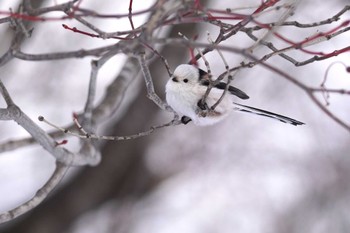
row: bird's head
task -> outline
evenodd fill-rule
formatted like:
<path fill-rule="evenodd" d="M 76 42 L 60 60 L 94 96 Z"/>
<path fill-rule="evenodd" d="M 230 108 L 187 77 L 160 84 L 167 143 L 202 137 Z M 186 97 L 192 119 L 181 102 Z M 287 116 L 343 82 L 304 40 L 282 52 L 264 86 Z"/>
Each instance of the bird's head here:
<path fill-rule="evenodd" d="M 175 70 L 171 78 L 171 82 L 172 82 L 175 84 L 183 85 L 184 86 L 195 85 L 199 80 L 199 70 L 195 67 L 191 65 L 185 64 L 180 64 Z"/>

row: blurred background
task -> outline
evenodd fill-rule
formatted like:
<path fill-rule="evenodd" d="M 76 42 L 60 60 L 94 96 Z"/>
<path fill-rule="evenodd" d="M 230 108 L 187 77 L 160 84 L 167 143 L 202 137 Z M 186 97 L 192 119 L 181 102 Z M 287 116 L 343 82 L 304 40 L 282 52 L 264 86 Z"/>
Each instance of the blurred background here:
<path fill-rule="evenodd" d="M 57 233 L 61 232 L 78 233 L 102 232 L 163 233 L 183 232 L 190 233 L 233 232 L 241 233 L 304 232 L 316 233 L 337 232 L 350 232 L 350 134 L 319 109 L 303 91 L 278 75 L 260 66 L 256 66 L 252 69 L 244 69 L 236 75 L 233 84 L 248 94 L 250 99 L 241 103 L 264 109 L 294 118 L 307 124 L 296 127 L 261 117 L 242 113 L 234 113 L 222 122 L 214 126 L 200 127 L 189 124 L 159 130 L 149 136 L 129 141 L 101 142 L 102 162 L 95 167 L 72 167 L 62 182 L 44 202 L 32 211 L 10 222 L 0 225 L 0 232 Z M 33 62 L 15 59 L 0 68 L 1 78 L 17 105 L 35 121 L 40 114 L 59 125 L 70 124 L 72 112 L 81 112 L 84 106 L 89 80 L 91 56 L 86 58 Z M 35 145 L 0 154 L 0 211 L 5 212 L 30 199 L 49 178 L 55 168 L 55 159 L 39 146 Z M 147 98 L 143 80 L 140 73 L 125 93 L 126 98 L 123 109 L 101 129 L 101 133 L 112 135 L 126 135 L 139 132 L 168 121 L 172 115 L 160 110 Z M 83 36 L 63 29 L 60 21 L 35 22 L 32 37 L 23 40 L 22 50 L 28 53 L 43 53 L 94 48 L 116 42 Z M 298 67 L 277 56 L 272 58 L 268 62 L 310 86 L 319 87 L 327 69 L 332 63 L 340 61 L 350 67 L 350 56 L 348 52 L 336 57 Z M 299 2 L 294 14 L 287 20 L 308 23 L 318 22 L 332 17 L 348 4 L 347 0 L 324 1 L 318 0 L 305 0 Z M 101 70 L 98 78 L 97 103 L 105 95 L 107 86 L 112 82 L 128 58 L 123 54 L 113 57 Z M 191 38 L 198 34 L 198 40 L 206 43 L 208 30 L 214 39 L 219 29 L 211 25 L 203 24 L 182 24 L 164 29 L 163 33 L 169 37 L 176 37 L 179 31 Z M 106 14 L 128 13 L 129 1 L 101 1 L 83 0 L 80 6 Z M 298 41 L 316 33 L 329 30 L 349 19 L 350 12 L 346 12 L 337 23 L 318 28 L 302 29 L 283 27 L 280 32 L 288 38 Z M 329 88 L 350 89 L 349 75 L 342 64 L 334 64 L 329 70 L 327 84 Z M 159 50 L 173 68 L 190 60 L 188 48 L 166 45 Z M 350 112 L 349 97 L 345 95 L 331 95 L 329 110 L 350 124 Z M 157 92 L 164 100 L 164 87 L 169 77 L 160 59 L 154 59 L 150 65 Z M 30 136 L 14 122 L 0 122 L 0 141 L 4 142 Z M 105 31 L 120 31 L 130 29 L 129 19 L 94 19 L 90 21 Z M 201 1 L 203 6 L 219 9 L 259 6 L 261 1 L 208 1 Z M 316 45 L 311 49 L 329 52 L 349 45 L 350 34 L 347 32 L 333 40 Z M 1 55 L 9 48 L 12 37 L 8 24 L 0 24 L 0 49 Z M 243 34 L 238 34 L 221 44 L 244 48 L 252 45 L 253 41 Z M 207 54 L 213 74 L 217 76 L 224 72 L 225 68 L 216 51 Z M 1 13 L 17 8 L 20 1 L 2 0 L 0 4 Z M 244 60 L 240 55 L 224 52 L 225 57 L 232 68 Z M 155 2 L 149 1 L 133 0 L 133 11 L 145 9 Z M 69 136 L 66 147 L 74 151 L 79 148 L 79 140 Z M 289 55 L 300 61 L 308 59 L 311 55 L 292 50 Z M 31 1 L 38 7 L 54 5 L 65 1 Z M 139 26 L 148 19 L 149 15 L 143 14 L 133 18 L 135 26 Z M 84 29 L 82 25 L 72 19 L 64 23 Z M 258 57 L 269 52 L 261 46 L 255 53 Z M 283 12 L 276 10 L 268 18 L 277 19 Z M 281 48 L 283 44 L 277 38 L 268 38 Z M 47 130 L 53 129 L 39 122 L 39 126 Z M 62 16 L 62 13 L 51 13 L 47 16 Z M 4 101 L 0 97 L 0 106 L 5 107 Z M 199 66 L 206 69 L 201 60 Z"/>

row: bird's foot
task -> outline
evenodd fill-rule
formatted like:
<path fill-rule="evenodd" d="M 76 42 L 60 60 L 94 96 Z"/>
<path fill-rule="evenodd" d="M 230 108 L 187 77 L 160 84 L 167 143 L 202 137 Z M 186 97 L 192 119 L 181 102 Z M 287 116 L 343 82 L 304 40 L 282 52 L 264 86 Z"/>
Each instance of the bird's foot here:
<path fill-rule="evenodd" d="M 201 110 L 206 111 L 204 110 L 209 110 L 209 107 L 206 102 L 202 101 L 202 99 L 198 101 L 197 105 Z"/>
<path fill-rule="evenodd" d="M 191 121 L 192 121 L 191 118 L 190 118 L 186 116 L 182 116 L 181 121 L 182 123 L 186 125 L 187 124 Z"/>
<path fill-rule="evenodd" d="M 210 109 L 206 102 L 204 102 L 201 100 L 199 100 L 197 104 L 198 108 L 196 112 L 199 116 L 204 117 L 206 117 L 208 114 L 210 110 Z"/>

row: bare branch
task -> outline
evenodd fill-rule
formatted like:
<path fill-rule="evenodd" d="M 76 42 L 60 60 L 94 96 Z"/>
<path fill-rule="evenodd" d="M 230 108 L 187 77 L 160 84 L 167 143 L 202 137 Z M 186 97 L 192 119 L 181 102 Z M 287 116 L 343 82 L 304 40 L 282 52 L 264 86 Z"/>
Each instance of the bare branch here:
<path fill-rule="evenodd" d="M 159 97 L 153 84 L 158 80 L 150 74 L 147 57 L 159 56 L 171 77 L 172 73 L 166 57 L 156 49 L 158 45 L 183 46 L 198 50 L 193 60 L 203 59 L 210 77 L 211 67 L 204 55 L 216 49 L 224 64 L 226 71 L 210 83 L 206 95 L 215 84 L 227 78 L 226 86 L 220 99 L 208 111 L 213 110 L 218 106 L 226 93 L 234 75 L 243 69 L 261 66 L 285 79 L 299 88 L 326 114 L 346 130 L 350 131 L 350 125 L 338 117 L 321 103 L 316 97 L 319 93 L 350 95 L 350 90 L 342 88 L 326 89 L 327 72 L 321 86 L 310 86 L 280 68 L 267 62 L 273 57 L 281 58 L 297 66 L 304 66 L 313 62 L 324 60 L 350 51 L 350 46 L 346 45 L 330 52 L 320 51 L 313 51 L 306 49 L 312 45 L 324 43 L 343 36 L 350 30 L 350 21 L 345 18 L 341 24 L 336 23 L 350 10 L 350 6 L 345 6 L 337 13 L 317 22 L 307 23 L 286 20 L 295 10 L 298 0 L 287 1 L 277 0 L 262 1 L 259 6 L 244 8 L 251 13 L 243 14 L 232 12 L 240 9 L 214 9 L 206 8 L 204 2 L 188 0 L 178 1 L 174 0 L 164 1 L 157 1 L 151 7 L 137 12 L 133 11 L 135 2 L 130 0 L 125 14 L 101 14 L 97 11 L 81 8 L 82 0 L 75 0 L 52 6 L 33 9 L 30 0 L 23 0 L 23 5 L 16 12 L 8 11 L 0 11 L 4 18 L 0 18 L 0 24 L 9 23 L 13 33 L 11 44 L 0 57 L 0 67 L 4 66 L 14 59 L 29 61 L 45 61 L 89 57 L 94 57 L 91 62 L 89 87 L 83 112 L 74 115 L 73 123 L 67 123 L 67 127 L 59 127 L 43 118 L 38 118 L 55 128 L 55 132 L 47 133 L 28 117 L 22 109 L 14 103 L 3 82 L 0 79 L 0 92 L 7 106 L 0 108 L 0 120 L 14 121 L 29 133 L 30 137 L 17 140 L 11 140 L 0 144 L 0 152 L 12 150 L 35 143 L 39 144 L 55 158 L 57 165 L 56 170 L 50 179 L 36 194 L 32 199 L 16 208 L 0 215 L 0 222 L 9 221 L 37 206 L 61 180 L 69 166 L 97 165 L 100 161 L 101 155 L 97 145 L 97 140 L 130 140 L 149 135 L 156 130 L 181 124 L 179 115 Z M 96 134 L 104 121 L 112 121 L 112 115 L 125 113 L 128 106 L 122 105 L 126 91 L 134 80 L 139 80 L 138 76 L 140 69 L 147 91 L 147 97 L 162 110 L 173 113 L 173 119 L 164 124 L 159 124 L 132 134 L 123 136 L 106 136 Z M 113 39 L 111 45 L 91 49 L 79 48 L 72 51 L 57 50 L 57 52 L 37 53 L 22 52 L 21 43 L 30 36 L 35 22 L 59 21 L 63 23 L 66 19 L 86 26 L 88 31 L 65 25 L 65 29 L 59 28 L 65 33 L 77 33 L 88 40 Z M 171 25 L 182 25 L 189 23 L 210 25 L 219 31 L 214 41 L 209 38 L 209 43 L 203 43 L 188 39 L 184 36 L 180 38 L 160 38 L 159 34 Z M 127 62 L 108 88 L 102 101 L 96 104 L 95 99 L 99 71 L 104 64 L 117 54 L 122 54 L 128 56 Z M 89 19 L 96 18 L 100 20 L 109 18 L 118 19 L 124 17 L 129 20 L 131 30 L 104 32 Z M 332 29 L 294 40 L 281 34 L 279 30 L 284 27 L 294 31 L 310 28 L 315 28 L 326 24 Z M 54 138 L 72 136 L 81 139 L 82 144 L 77 153 L 72 153 L 63 147 L 65 139 L 58 143 Z M 234 44 L 224 45 L 223 42 L 239 33 L 245 35 L 252 45 L 247 48 Z M 241 63 L 231 69 L 221 51 L 225 51 L 242 56 Z M 134 22 L 135 16 L 150 13 L 149 19 L 139 26 L 135 27 Z M 272 51 L 259 57 L 253 54 L 257 46 L 264 46 Z M 279 11 L 283 15 L 270 23 L 264 23 L 264 16 L 272 15 Z M 271 37 L 287 44 L 280 49 L 273 41 Z M 287 53 L 291 51 L 297 51 L 301 58 L 297 60 Z M 59 16 L 48 18 L 45 14 L 59 11 Z M 140 91 L 136 87 L 129 96 L 135 95 Z M 205 103 L 205 95 L 201 101 Z"/>
<path fill-rule="evenodd" d="M 66 165 L 59 162 L 56 162 L 56 168 L 54 172 L 50 178 L 42 188 L 37 191 L 33 198 L 17 207 L 9 211 L 0 214 L 0 224 L 11 220 L 29 211 L 39 205 L 49 194 L 58 184 L 62 179 L 66 173 L 69 167 Z"/>
<path fill-rule="evenodd" d="M 23 60 L 34 61 L 55 60 L 71 58 L 80 58 L 88 56 L 100 56 L 107 52 L 111 50 L 120 51 L 123 47 L 123 46 L 120 41 L 119 43 L 108 46 L 106 46 L 99 48 L 88 50 L 81 49 L 79 50 L 67 52 L 48 53 L 44 54 L 27 54 L 20 51 L 12 51 L 12 55 L 17 58 Z"/>
<path fill-rule="evenodd" d="M 174 112 L 169 105 L 168 105 L 160 99 L 160 98 L 155 92 L 153 81 L 148 67 L 146 63 L 145 55 L 146 54 L 142 53 L 138 56 L 139 63 L 141 67 L 141 71 L 142 71 L 146 86 L 147 90 L 147 97 L 154 102 L 157 106 L 163 110 L 166 110 L 174 113 Z"/>
<path fill-rule="evenodd" d="M 0 92 L 3 97 L 5 101 L 8 106 L 14 105 L 14 103 L 8 92 L 3 83 L 1 79 L 0 80 Z"/>
<path fill-rule="evenodd" d="M 171 126 L 175 126 L 181 124 L 182 122 L 176 119 L 164 124 L 150 127 L 150 129 L 135 134 L 124 136 L 112 136 L 98 135 L 91 133 L 87 133 L 85 129 L 82 127 L 77 118 L 74 118 L 75 125 L 76 125 L 80 132 L 74 132 L 64 128 L 58 126 L 45 119 L 45 118 L 41 116 L 39 121 L 42 121 L 56 129 L 66 134 L 77 137 L 83 139 L 92 139 L 103 140 L 116 141 L 129 140 L 136 139 L 142 137 L 148 136 L 156 130 L 159 129 Z"/>

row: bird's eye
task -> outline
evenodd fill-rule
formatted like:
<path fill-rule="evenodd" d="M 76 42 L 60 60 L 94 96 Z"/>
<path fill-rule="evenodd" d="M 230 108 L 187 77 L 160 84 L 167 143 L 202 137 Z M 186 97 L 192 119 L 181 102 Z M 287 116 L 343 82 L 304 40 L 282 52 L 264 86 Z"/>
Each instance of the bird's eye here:
<path fill-rule="evenodd" d="M 188 82 L 188 79 L 186 79 L 182 80 L 186 83 Z"/>

